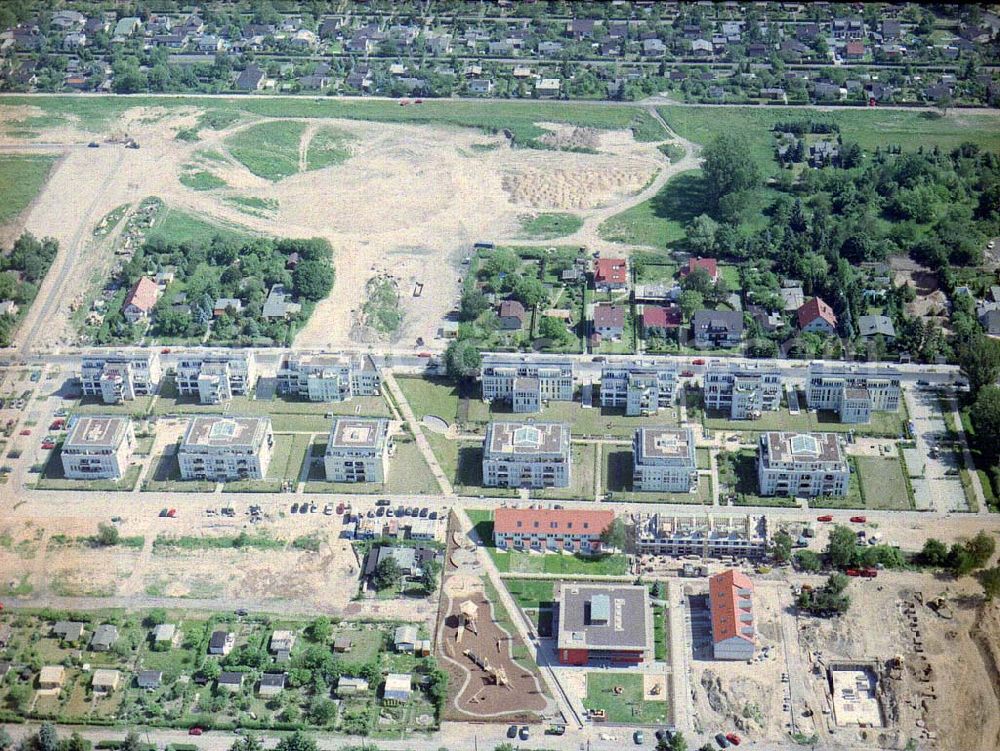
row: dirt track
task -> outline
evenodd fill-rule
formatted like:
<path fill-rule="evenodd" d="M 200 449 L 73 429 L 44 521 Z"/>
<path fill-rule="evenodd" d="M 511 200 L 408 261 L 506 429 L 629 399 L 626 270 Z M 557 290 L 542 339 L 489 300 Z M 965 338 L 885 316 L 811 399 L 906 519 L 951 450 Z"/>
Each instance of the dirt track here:
<path fill-rule="evenodd" d="M 73 338 L 68 323 L 70 303 L 82 293 L 90 268 L 110 261 L 111 245 L 99 249 L 90 232 L 103 216 L 121 204 L 155 194 L 172 206 L 261 233 L 296 237 L 323 236 L 335 247 L 336 282 L 332 294 L 319 304 L 295 343 L 304 347 L 337 347 L 357 343 L 364 282 L 379 272 L 389 272 L 401 280 L 403 324 L 393 339 L 410 344 L 420 335 L 431 343 L 443 316 L 457 302 L 461 260 L 475 241 L 507 241 L 520 233 L 520 217 L 533 211 L 572 210 L 585 220 L 584 228 L 570 237 L 556 240 L 603 248 L 596 228 L 604 219 L 654 194 L 671 175 L 697 165 L 692 146 L 684 160 L 671 166 L 653 144 L 635 142 L 627 131 L 587 134 L 599 153 L 511 149 L 506 139 L 470 129 L 331 120 L 321 122 L 352 135 L 351 157 L 341 165 L 300 173 L 274 183 L 254 175 L 230 157 L 223 144 L 227 136 L 258 121 L 244 121 L 224 131 L 202 130 L 200 142 L 175 141 L 176 131 L 195 125 L 198 109 L 133 108 L 107 131 L 130 133 L 142 146 L 138 151 L 104 143 L 98 150 L 79 147 L 95 136 L 66 126 L 41 132 L 35 141 L 67 145 L 64 156 L 24 220 L 27 230 L 59 239 L 62 250 L 20 335 L 39 350 L 69 344 Z M 227 188 L 198 192 L 183 186 L 178 180 L 185 164 L 194 164 L 223 178 Z M 250 216 L 224 200 L 236 196 L 276 200 L 279 208 L 272 217 Z M 304 166 L 308 143 L 321 121 L 309 120 L 299 148 L 299 164 Z M 202 159 L 196 153 L 210 148 L 225 155 L 225 162 Z M 33 107 L 3 109 L 4 117 L 38 114 Z M 557 141 L 567 127 L 547 125 Z M 0 146 L 15 150 L 25 142 L 6 140 Z M 411 295 L 417 281 L 424 285 L 420 298 Z"/>

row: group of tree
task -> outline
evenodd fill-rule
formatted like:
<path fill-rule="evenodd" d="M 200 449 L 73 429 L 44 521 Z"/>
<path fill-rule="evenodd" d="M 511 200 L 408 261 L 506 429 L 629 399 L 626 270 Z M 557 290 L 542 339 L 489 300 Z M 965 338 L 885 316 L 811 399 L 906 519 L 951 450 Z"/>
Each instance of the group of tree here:
<path fill-rule="evenodd" d="M 25 735 L 17 745 L 18 751 L 91 751 L 92 743 L 81 736 L 79 732 L 73 731 L 68 738 L 60 738 L 57 728 L 52 723 L 46 722 L 41 724 L 36 732 Z M 135 731 L 129 730 L 120 748 L 126 751 L 140 751 L 141 746 L 138 741 L 138 736 Z M 0 751 L 4 751 L 15 747 L 14 741 L 6 729 L 0 727 Z"/>
<path fill-rule="evenodd" d="M 58 251 L 58 242 L 52 238 L 36 239 L 32 234 L 25 232 L 14 243 L 9 253 L 0 253 L 0 300 L 11 300 L 23 310 L 27 308 L 35 298 L 39 286 L 49 269 Z M 19 316 L 7 314 L 0 316 L 0 346 L 7 346 L 11 344 L 14 328 Z"/>
<path fill-rule="evenodd" d="M 813 587 L 803 586 L 796 601 L 798 608 L 815 615 L 826 616 L 841 614 L 845 613 L 850 607 L 850 599 L 845 591 L 849 582 L 848 576 L 836 571 L 827 580 L 825 584 L 819 587 Z"/>
<path fill-rule="evenodd" d="M 871 567 L 899 568 L 905 565 L 905 558 L 898 548 L 888 545 L 868 545 L 850 528 L 842 525 L 838 525 L 832 530 L 826 551 L 826 555 L 831 565 L 839 569 Z"/>
<path fill-rule="evenodd" d="M 991 560 L 996 548 L 996 543 L 993 537 L 984 531 L 980 531 L 973 537 L 963 542 L 955 542 L 950 547 L 936 538 L 928 538 L 917 558 L 919 562 L 925 565 L 949 570 L 956 576 L 966 576 L 978 569 L 982 569 Z"/>

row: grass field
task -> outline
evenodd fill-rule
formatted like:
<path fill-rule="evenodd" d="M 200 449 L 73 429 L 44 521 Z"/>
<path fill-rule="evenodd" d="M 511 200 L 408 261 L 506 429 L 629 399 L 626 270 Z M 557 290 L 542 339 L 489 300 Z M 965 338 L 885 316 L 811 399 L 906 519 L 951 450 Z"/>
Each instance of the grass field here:
<path fill-rule="evenodd" d="M 192 168 L 182 173 L 179 178 L 180 182 L 185 186 L 197 191 L 205 191 L 227 187 L 227 183 L 213 173 L 205 170 L 200 170 L 190 165 Z"/>
<path fill-rule="evenodd" d="M 324 127 L 317 131 L 310 142 L 307 150 L 306 161 L 308 170 L 319 169 L 344 162 L 351 154 L 347 146 L 351 136 L 343 131 L 329 127 Z"/>
<path fill-rule="evenodd" d="M 339 493 L 364 494 L 387 493 L 397 495 L 431 495 L 439 492 L 439 488 L 432 472 L 415 441 L 397 438 L 394 443 L 396 451 L 389 461 L 389 474 L 387 483 L 334 483 L 325 481 L 325 469 L 322 462 L 315 462 L 311 467 L 308 481 L 305 486 L 305 493 Z M 324 440 L 314 445 L 313 456 L 317 458 L 322 457 L 326 444 Z"/>
<path fill-rule="evenodd" d="M 668 717 L 668 705 L 666 701 L 651 702 L 643 700 L 643 678 L 642 674 L 616 672 L 612 673 L 600 673 L 588 672 L 587 677 L 587 695 L 583 702 L 586 709 L 604 709 L 608 722 L 637 725 L 667 722 Z"/>
<path fill-rule="evenodd" d="M 232 156 L 254 174 L 274 182 L 299 172 L 299 146 L 306 124 L 298 121 L 277 121 L 256 124 L 231 135 L 225 142 Z"/>
<path fill-rule="evenodd" d="M 538 553 L 515 551 L 503 551 L 489 546 L 488 550 L 495 562 L 499 571 L 503 573 L 521 574 L 530 573 L 558 575 L 614 575 L 621 576 L 627 574 L 627 562 L 624 555 L 616 554 L 591 557 L 565 553 Z"/>
<path fill-rule="evenodd" d="M 556 238 L 571 234 L 579 230 L 583 224 L 583 220 L 575 214 L 564 212 L 553 212 L 525 216 L 521 218 L 521 235 L 526 238 L 543 240 Z"/>
<path fill-rule="evenodd" d="M 510 593 L 521 608 L 529 609 L 548 608 L 554 604 L 554 582 L 547 580 L 525 579 L 505 579 L 504 584 Z"/>
<path fill-rule="evenodd" d="M 169 243 L 208 243 L 217 235 L 242 241 L 250 237 L 249 231 L 239 227 L 220 224 L 197 215 L 168 206 L 159 220 L 147 234 L 147 240 L 160 239 Z"/>
<path fill-rule="evenodd" d="M 57 158 L 50 156 L 18 156 L 2 155 L 0 159 L 0 226 L 15 220 L 34 199 L 43 187 Z"/>
<path fill-rule="evenodd" d="M 823 410 L 816 412 L 802 411 L 797 415 L 792 415 L 785 407 L 776 411 L 763 413 L 758 420 L 731 420 L 722 413 L 713 410 L 706 412 L 704 424 L 707 429 L 752 432 L 761 432 L 774 430 L 846 433 L 853 432 L 858 435 L 898 438 L 903 432 L 903 427 L 907 418 L 905 412 L 872 412 L 871 422 L 867 424 L 842 423 L 836 413 Z"/>
<path fill-rule="evenodd" d="M 633 452 L 625 447 L 605 446 L 602 465 L 603 481 L 602 486 L 605 491 L 611 494 L 613 499 L 619 501 L 712 504 L 712 489 L 711 478 L 707 476 L 699 477 L 698 486 L 695 493 L 634 492 L 632 486 L 633 462 Z"/>
<path fill-rule="evenodd" d="M 600 225 L 598 229 L 602 238 L 608 241 L 653 247 L 661 249 L 685 238 L 685 225 L 701 213 L 705 204 L 705 187 L 699 169 L 678 174 L 669 180 L 654 197 L 610 218 Z"/>
<path fill-rule="evenodd" d="M 945 118 L 914 111 L 858 108 L 854 110 L 818 111 L 814 109 L 774 107 L 666 107 L 657 108 L 667 124 L 681 137 L 703 144 L 711 142 L 717 135 L 725 133 L 740 133 L 747 139 L 751 153 L 766 174 L 774 173 L 779 168 L 773 158 L 773 138 L 771 129 L 776 122 L 808 120 L 837 123 L 845 141 L 855 141 L 866 151 L 873 151 L 876 146 L 899 145 L 908 150 L 938 145 L 946 152 L 968 141 L 994 151 L 1000 150 L 1000 116 L 994 113 L 984 114 L 953 110 Z"/>
<path fill-rule="evenodd" d="M 901 460 L 898 456 L 885 457 L 859 456 L 854 459 L 865 507 L 872 509 L 908 510 L 913 507 Z"/>

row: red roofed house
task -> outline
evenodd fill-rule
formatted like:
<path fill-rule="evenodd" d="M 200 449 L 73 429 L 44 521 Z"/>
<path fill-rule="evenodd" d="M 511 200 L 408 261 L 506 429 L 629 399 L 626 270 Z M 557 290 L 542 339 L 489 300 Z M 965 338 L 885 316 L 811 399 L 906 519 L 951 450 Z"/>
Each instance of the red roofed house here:
<path fill-rule="evenodd" d="M 837 319 L 831 307 L 818 297 L 810 299 L 797 309 L 797 318 L 800 331 L 807 332 L 831 334 L 836 332 Z"/>
<path fill-rule="evenodd" d="M 865 54 L 865 49 L 863 41 L 849 41 L 846 46 L 844 58 L 851 59 L 862 59 Z"/>
<path fill-rule="evenodd" d="M 609 292 L 615 290 L 622 290 L 627 289 L 628 284 L 627 267 L 625 259 L 615 258 L 599 258 L 596 263 L 594 278 L 595 290 Z"/>
<path fill-rule="evenodd" d="M 606 303 L 596 304 L 593 313 L 593 330 L 603 338 L 619 339 L 623 334 L 625 317 L 623 306 Z"/>
<path fill-rule="evenodd" d="M 689 259 L 687 267 L 683 274 L 685 276 L 698 269 L 703 269 L 708 273 L 710 278 L 713 283 L 717 282 L 718 278 L 718 268 L 716 259 L 710 258 L 704 258 L 698 257 Z"/>
<path fill-rule="evenodd" d="M 752 660 L 755 650 L 755 630 L 752 609 L 753 584 L 747 576 L 738 571 L 731 569 L 709 578 L 709 592 L 714 660 Z"/>
<path fill-rule="evenodd" d="M 600 535 L 614 520 L 614 512 L 606 510 L 543 509 L 499 508 L 494 513 L 494 544 L 499 549 L 524 548 L 540 550 L 564 550 L 586 553 L 599 553 L 601 549 Z"/>
<path fill-rule="evenodd" d="M 518 300 L 503 300 L 499 307 L 499 322 L 501 330 L 510 331 L 520 330 L 523 326 L 526 313 L 524 306 Z"/>
<path fill-rule="evenodd" d="M 680 308 L 676 306 L 667 307 L 650 305 L 644 305 L 641 317 L 641 325 L 644 338 L 657 337 L 664 337 L 671 331 L 678 329 L 682 322 L 682 314 Z"/>
<path fill-rule="evenodd" d="M 144 276 L 139 279 L 129 292 L 125 299 L 122 311 L 125 318 L 131 323 L 147 319 L 156 303 L 160 293 L 158 285 L 151 279 Z"/>

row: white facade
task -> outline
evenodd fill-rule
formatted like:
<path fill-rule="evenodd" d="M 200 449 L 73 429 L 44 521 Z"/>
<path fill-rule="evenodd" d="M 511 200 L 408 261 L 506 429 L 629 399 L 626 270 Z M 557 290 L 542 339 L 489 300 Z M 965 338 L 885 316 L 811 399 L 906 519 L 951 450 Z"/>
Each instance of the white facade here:
<path fill-rule="evenodd" d="M 214 415 L 192 417 L 178 450 L 178 458 L 182 479 L 189 479 L 223 481 L 242 479 L 260 480 L 265 478 L 273 448 L 274 438 L 269 417 L 226 417 Z"/>
<path fill-rule="evenodd" d="M 494 354 L 483 354 L 481 372 L 482 394 L 484 400 L 513 401 L 516 382 L 519 387 L 519 399 L 515 406 L 525 412 L 536 403 L 539 409 L 543 401 L 572 401 L 574 388 L 575 362 L 570 359 Z M 536 395 L 529 399 L 526 390 L 530 384 Z"/>
<path fill-rule="evenodd" d="M 782 389 L 782 377 L 779 369 L 769 366 L 754 364 L 727 363 L 717 360 L 712 360 L 704 376 L 704 397 L 706 409 L 721 410 L 729 413 L 731 419 L 752 419 L 765 411 L 774 411 L 780 408 Z"/>
<path fill-rule="evenodd" d="M 122 416 L 81 416 L 77 420 L 62 447 L 60 456 L 65 476 L 70 479 L 121 479 L 126 473 L 135 444 L 134 432 L 129 418 Z"/>
<path fill-rule="evenodd" d="M 82 396 L 98 396 L 107 404 L 115 404 L 156 393 L 161 377 L 159 354 L 151 350 L 137 352 L 101 353 L 83 356 L 80 376 Z"/>
<path fill-rule="evenodd" d="M 694 434 L 690 428 L 671 428 L 643 427 L 635 431 L 633 442 L 633 489 L 638 492 L 659 492 L 686 493 L 698 485 Z"/>
<path fill-rule="evenodd" d="M 483 459 L 483 484 L 488 487 L 502 487 L 521 488 L 568 487 L 571 479 L 570 429 L 568 425 L 557 423 L 545 423 L 493 422 L 488 425 L 484 444 Z"/>
<path fill-rule="evenodd" d="M 894 412 L 898 410 L 901 398 L 900 373 L 894 368 L 853 365 L 827 365 L 821 362 L 812 362 L 809 367 L 806 390 L 809 409 L 833 410 L 839 413 L 843 422 L 863 423 L 870 419 L 870 412 L 881 411 Z M 867 414 L 857 401 L 861 399 L 860 390 L 867 392 L 868 406 Z M 845 399 L 852 402 L 845 407 Z"/>
<path fill-rule="evenodd" d="M 235 395 L 248 395 L 252 389 L 256 373 L 253 353 L 245 351 L 223 351 L 182 358 L 176 366 L 176 383 L 178 394 L 184 396 L 197 396 L 202 404 L 218 404 L 229 400 Z"/>
<path fill-rule="evenodd" d="M 838 496 L 848 495 L 850 470 L 836 433 L 790 433 L 770 432 L 760 435 L 758 466 L 758 477 L 761 496 L 780 496 L 813 497 L 825 495 Z"/>
<path fill-rule="evenodd" d="M 291 354 L 283 361 L 277 375 L 279 393 L 298 396 L 314 402 L 335 402 L 349 400 L 356 396 L 370 396 L 381 394 L 381 377 L 371 359 L 358 355 L 326 356 L 303 354 Z"/>
<path fill-rule="evenodd" d="M 328 481 L 341 483 L 370 482 L 384 483 L 388 478 L 388 455 L 391 444 L 388 437 L 389 421 L 383 418 L 356 418 L 340 417 L 335 419 L 330 433 L 324 458 L 325 475 Z"/>
<path fill-rule="evenodd" d="M 724 557 L 761 558 L 767 553 L 769 537 L 766 516 L 690 515 L 638 514 L 633 517 L 635 550 L 639 554 L 674 556 L 697 555 L 703 557 Z"/>
<path fill-rule="evenodd" d="M 606 364 L 602 369 L 600 396 L 602 407 L 624 408 L 627 416 L 646 416 L 656 414 L 660 409 L 668 408 L 674 404 L 676 398 L 678 383 L 678 369 L 676 364 L 666 362 L 656 363 L 639 360 L 629 363 Z"/>

